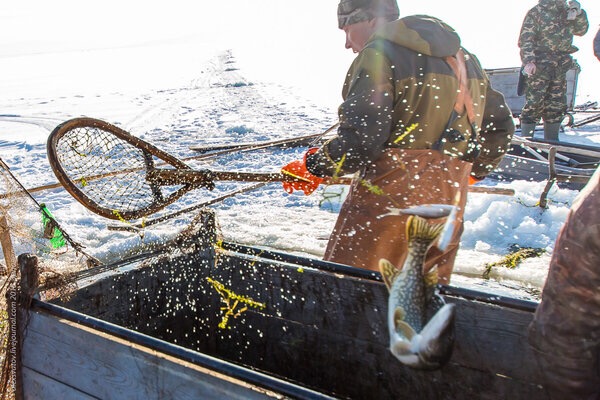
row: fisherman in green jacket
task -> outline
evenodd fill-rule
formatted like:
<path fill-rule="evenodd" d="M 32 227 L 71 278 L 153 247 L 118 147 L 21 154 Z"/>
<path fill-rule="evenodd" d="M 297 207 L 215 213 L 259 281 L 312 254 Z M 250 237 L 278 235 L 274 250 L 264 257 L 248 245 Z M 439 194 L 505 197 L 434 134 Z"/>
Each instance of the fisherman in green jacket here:
<path fill-rule="evenodd" d="M 571 54 L 579 50 L 572 44 L 574 35 L 583 36 L 587 31 L 589 26 L 587 16 L 577 0 L 570 0 L 567 6 L 564 0 L 539 0 L 539 3 L 528 11 L 523 22 L 518 42 L 523 68 L 523 74 L 527 76 L 525 94 L 525 103 L 520 116 L 522 136 L 529 137 L 533 136 L 536 124 L 542 119 L 544 123 L 544 139 L 558 141 L 560 125 L 567 111 L 567 86 L 566 73 L 575 65 Z"/>
<path fill-rule="evenodd" d="M 324 258 L 330 261 L 378 271 L 379 258 L 385 258 L 395 265 L 402 265 L 407 254 L 406 215 L 387 216 L 390 207 L 401 208 L 423 204 L 455 204 L 460 207 L 450 246 L 444 252 L 433 246 L 428 253 L 425 270 L 437 267 L 442 282 L 448 284 L 463 228 L 462 222 L 470 177 L 475 180 L 482 179 L 498 165 L 506 150 L 514 132 L 514 123 L 502 94 L 492 89 L 487 76 L 475 56 L 461 48 L 460 38 L 454 30 L 439 19 L 428 16 L 410 16 L 400 19 L 396 0 L 341 0 L 338 6 L 338 27 L 346 32 L 346 47 L 358 54 L 348 72 L 342 91 L 343 101 L 338 110 L 340 124 L 336 136 L 321 147 L 309 149 L 303 160 L 294 161 L 283 168 L 282 172 L 305 178 L 310 183 L 284 184 L 286 191 L 302 190 L 309 195 L 324 178 L 355 174 L 350 190 L 329 240 Z"/>

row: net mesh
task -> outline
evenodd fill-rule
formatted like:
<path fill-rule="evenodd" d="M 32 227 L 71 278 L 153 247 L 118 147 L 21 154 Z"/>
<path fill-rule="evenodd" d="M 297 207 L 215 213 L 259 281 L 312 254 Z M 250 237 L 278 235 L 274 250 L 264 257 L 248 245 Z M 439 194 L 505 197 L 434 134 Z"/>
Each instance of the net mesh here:
<path fill-rule="evenodd" d="M 121 212 L 133 212 L 148 207 L 162 198 L 158 188 L 148 183 L 146 179 L 146 157 L 143 151 L 115 135 L 100 128 L 87 126 L 72 129 L 68 131 L 58 139 L 55 149 L 59 162 L 69 180 L 73 182 L 84 195 L 99 206 L 109 210 L 117 210 Z"/>
<path fill-rule="evenodd" d="M 16 298 L 19 276 L 18 268 L 16 264 L 16 255 L 26 253 L 34 254 L 38 259 L 40 284 L 49 288 L 43 295 L 45 299 L 60 297 L 66 299 L 75 286 L 71 277 L 93 265 L 97 265 L 98 261 L 81 250 L 81 246 L 72 240 L 61 228 L 45 205 L 37 203 L 16 179 L 5 164 L 0 161 L 0 239 L 2 250 L 0 257 L 0 343 L 0 364 L 2 368 L 0 379 L 1 399 L 11 399 L 15 397 L 15 384 L 17 366 L 14 360 L 15 341 L 10 329 L 15 329 L 16 322 L 14 313 Z"/>

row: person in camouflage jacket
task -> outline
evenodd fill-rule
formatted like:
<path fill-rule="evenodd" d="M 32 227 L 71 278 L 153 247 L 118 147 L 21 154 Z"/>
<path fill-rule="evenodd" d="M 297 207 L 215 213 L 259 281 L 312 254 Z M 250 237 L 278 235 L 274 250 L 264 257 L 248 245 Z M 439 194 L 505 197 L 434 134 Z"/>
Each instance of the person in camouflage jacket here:
<path fill-rule="evenodd" d="M 303 160 L 295 161 L 281 169 L 317 183 L 307 191 L 303 185 L 287 186 L 292 190 L 303 189 L 307 195 L 317 186 L 321 178 L 355 174 L 354 178 L 325 251 L 324 260 L 377 271 L 379 260 L 384 258 L 401 267 L 407 254 L 406 215 L 385 216 L 391 207 L 401 208 L 425 204 L 456 204 L 460 207 L 454 227 L 451 243 L 444 251 L 433 246 L 427 254 L 426 271 L 437 266 L 441 282 L 448 284 L 463 228 L 462 219 L 466 203 L 469 178 L 482 179 L 497 166 L 505 154 L 515 129 L 511 113 L 502 94 L 492 89 L 488 77 L 475 56 L 462 49 L 458 34 L 440 19 L 425 15 L 408 16 L 400 19 L 396 0 L 342 0 L 338 7 L 338 24 L 346 32 L 346 47 L 358 54 L 348 71 L 342 92 L 343 101 L 338 110 L 340 124 L 336 136 L 318 148 L 309 149 Z M 473 139 L 477 139 L 481 148 L 478 154 L 472 150 Z"/>
<path fill-rule="evenodd" d="M 544 139 L 558 141 L 560 125 L 567 111 L 567 88 L 566 73 L 575 65 L 571 54 L 579 49 L 572 44 L 574 35 L 582 36 L 587 32 L 589 25 L 586 13 L 576 0 L 570 0 L 568 5 L 562 0 L 539 0 L 539 3 L 528 11 L 523 22 L 518 41 L 523 68 L 523 73 L 527 76 L 525 93 L 526 99 L 520 116 L 521 124 L 521 135 L 532 138 L 537 123 L 542 119 L 544 123 Z"/>

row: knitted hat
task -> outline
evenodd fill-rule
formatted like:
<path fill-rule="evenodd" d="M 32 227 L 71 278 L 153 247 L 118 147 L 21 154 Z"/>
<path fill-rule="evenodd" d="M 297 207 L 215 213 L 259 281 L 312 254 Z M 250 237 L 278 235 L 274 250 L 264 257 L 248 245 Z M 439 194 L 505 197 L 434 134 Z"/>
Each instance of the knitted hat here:
<path fill-rule="evenodd" d="M 338 15 L 338 27 L 341 29 L 346 26 L 360 22 L 370 20 L 376 17 L 385 17 L 392 21 L 399 17 L 399 9 L 396 0 L 340 0 L 337 13 Z"/>

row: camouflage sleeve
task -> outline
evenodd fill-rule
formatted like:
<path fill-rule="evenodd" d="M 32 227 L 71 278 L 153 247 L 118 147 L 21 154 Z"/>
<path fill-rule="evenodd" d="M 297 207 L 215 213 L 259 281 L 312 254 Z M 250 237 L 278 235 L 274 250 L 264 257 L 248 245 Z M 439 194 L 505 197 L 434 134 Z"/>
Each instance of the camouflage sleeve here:
<path fill-rule="evenodd" d="M 353 173 L 370 164 L 379 158 L 385 149 L 385 145 L 391 133 L 394 91 L 391 67 L 387 58 L 381 51 L 373 48 L 365 48 L 359 55 L 351 66 L 347 83 L 348 87 L 344 102 L 340 106 L 338 110 L 340 125 L 336 136 L 327 142 L 315 153 L 307 157 L 307 167 L 310 172 L 318 176 L 333 176 L 339 173 L 344 174 Z"/>
<path fill-rule="evenodd" d="M 515 127 L 511 111 L 506 103 L 503 95 L 499 92 L 491 88 L 488 83 L 484 116 L 482 123 L 482 128 L 479 135 L 479 139 L 481 146 L 481 151 L 478 157 L 474 160 L 471 174 L 477 178 L 483 178 L 496 168 L 504 156 L 507 151 L 515 131 Z"/>
<path fill-rule="evenodd" d="M 523 21 L 519 37 L 518 44 L 520 50 L 520 54 L 523 65 L 535 61 L 535 53 L 534 51 L 536 42 L 537 32 L 537 24 L 535 23 L 534 14 L 531 9 L 526 15 Z"/>
<path fill-rule="evenodd" d="M 589 27 L 589 24 L 586 12 L 582 10 L 581 14 L 577 16 L 575 20 L 569 21 L 570 25 L 570 30 L 573 35 L 582 36 L 586 33 Z"/>

